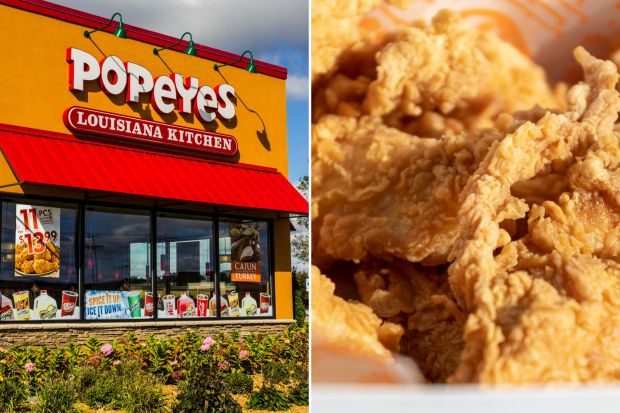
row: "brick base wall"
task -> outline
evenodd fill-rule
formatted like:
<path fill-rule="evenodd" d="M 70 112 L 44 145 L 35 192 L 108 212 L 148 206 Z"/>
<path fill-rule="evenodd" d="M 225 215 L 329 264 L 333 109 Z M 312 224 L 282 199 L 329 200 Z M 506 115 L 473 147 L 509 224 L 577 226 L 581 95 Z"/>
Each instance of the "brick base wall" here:
<path fill-rule="evenodd" d="M 63 346 L 70 342 L 82 344 L 90 338 L 95 337 L 105 342 L 120 338 L 130 332 L 135 332 L 140 339 L 149 336 L 157 338 L 170 338 L 182 335 L 190 328 L 202 336 L 214 335 L 220 332 L 229 333 L 237 330 L 242 338 L 252 333 L 276 334 L 285 330 L 294 320 L 286 320 L 239 320 L 234 322 L 226 321 L 189 321 L 185 322 L 173 321 L 145 322 L 120 323 L 116 322 L 96 323 L 64 323 L 42 324 L 6 324 L 0 325 L 0 347 L 6 348 L 15 344 L 56 347 Z"/>

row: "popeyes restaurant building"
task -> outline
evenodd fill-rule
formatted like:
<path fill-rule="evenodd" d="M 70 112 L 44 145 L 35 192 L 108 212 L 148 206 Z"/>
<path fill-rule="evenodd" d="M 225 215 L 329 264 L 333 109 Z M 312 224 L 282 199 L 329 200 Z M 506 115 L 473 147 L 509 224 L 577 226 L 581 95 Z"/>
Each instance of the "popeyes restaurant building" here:
<path fill-rule="evenodd" d="M 82 343 L 90 337 L 115 338 L 130 330 L 142 335 L 172 336 L 191 328 L 207 333 L 231 329 L 247 332 L 283 330 L 293 319 L 293 306 L 290 249 L 290 217 L 307 214 L 308 204 L 287 179 L 286 68 L 254 60 L 249 52 L 239 55 L 199 45 L 186 32 L 181 40 L 118 22 L 123 16 L 99 17 L 38 0 L 9 0 L 0 5 L 0 202 L 0 344 Z"/>

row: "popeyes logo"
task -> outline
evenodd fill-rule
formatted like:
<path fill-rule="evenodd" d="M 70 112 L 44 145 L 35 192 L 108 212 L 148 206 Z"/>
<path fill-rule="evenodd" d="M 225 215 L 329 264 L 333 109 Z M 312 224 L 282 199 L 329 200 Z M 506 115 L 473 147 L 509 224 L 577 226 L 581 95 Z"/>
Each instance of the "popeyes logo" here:
<path fill-rule="evenodd" d="M 112 96 L 124 95 L 126 103 L 138 103 L 142 95 L 148 95 L 155 110 L 163 115 L 172 113 L 176 108 L 180 114 L 192 114 L 205 123 L 213 122 L 217 118 L 227 121 L 235 117 L 235 91 L 233 86 L 224 83 L 214 87 L 200 86 L 197 78 L 176 73 L 154 78 L 146 68 L 131 62 L 124 62 L 116 56 L 109 56 L 99 62 L 93 55 L 79 49 L 67 48 L 66 59 L 69 64 L 69 90 L 79 92 L 85 92 L 87 82 L 98 82 L 104 92 Z M 237 140 L 230 135 L 183 127 L 79 107 L 71 107 L 65 112 L 64 120 L 67 127 L 77 133 L 152 142 L 184 149 L 197 150 L 228 156 L 237 153 Z"/>

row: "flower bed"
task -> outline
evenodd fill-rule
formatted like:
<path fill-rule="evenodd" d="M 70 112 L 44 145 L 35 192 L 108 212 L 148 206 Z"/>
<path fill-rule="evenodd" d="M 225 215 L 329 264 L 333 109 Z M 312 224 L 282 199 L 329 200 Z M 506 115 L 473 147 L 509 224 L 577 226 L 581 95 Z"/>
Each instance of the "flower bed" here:
<path fill-rule="evenodd" d="M 251 335 L 242 340 L 237 333 L 203 338 L 190 330 L 182 337 L 170 339 L 148 339 L 141 341 L 132 334 L 109 343 L 103 343 L 93 338 L 81 347 L 71 344 L 59 349 L 17 346 L 7 349 L 0 348 L 0 405 L 4 411 L 43 412 L 85 412 L 99 409 L 130 412 L 240 412 L 244 409 L 273 410 L 290 410 L 294 405 L 308 406 L 308 326 L 293 325 L 286 332 L 276 335 Z"/>

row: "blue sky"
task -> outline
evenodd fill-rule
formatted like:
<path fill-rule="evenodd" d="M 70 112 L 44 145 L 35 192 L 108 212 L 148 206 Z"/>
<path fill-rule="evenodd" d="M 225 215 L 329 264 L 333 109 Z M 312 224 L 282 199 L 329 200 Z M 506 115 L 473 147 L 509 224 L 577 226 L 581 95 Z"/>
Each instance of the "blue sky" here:
<path fill-rule="evenodd" d="M 250 49 L 256 59 L 288 67 L 287 94 L 287 117 L 289 148 L 289 180 L 295 184 L 301 176 L 308 174 L 309 166 L 308 139 L 309 135 L 308 92 L 308 0 L 134 0 L 130 1 L 124 0 L 51 0 L 55 3 L 101 16 L 108 17 L 118 10 L 126 23 L 162 33 L 175 37 L 186 31 L 190 31 L 197 43 L 237 53 Z"/>

